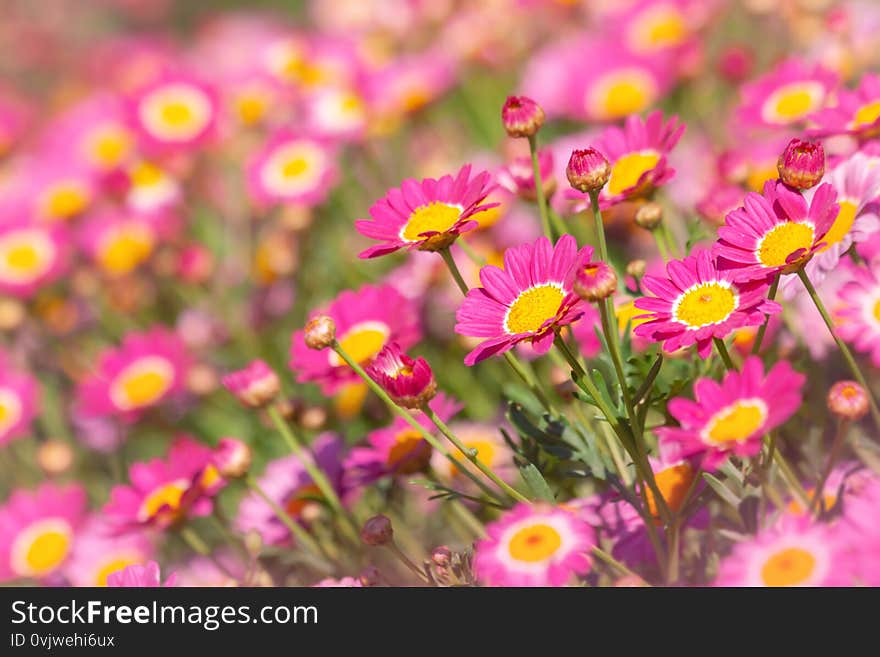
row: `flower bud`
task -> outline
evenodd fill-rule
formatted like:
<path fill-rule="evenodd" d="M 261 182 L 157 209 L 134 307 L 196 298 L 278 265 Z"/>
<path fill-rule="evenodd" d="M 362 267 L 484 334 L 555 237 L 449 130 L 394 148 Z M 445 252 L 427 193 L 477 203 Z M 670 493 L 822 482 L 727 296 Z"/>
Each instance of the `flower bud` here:
<path fill-rule="evenodd" d="M 600 261 L 587 263 L 578 267 L 573 284 L 573 290 L 583 300 L 592 302 L 605 299 L 613 295 L 617 288 L 617 276 L 613 269 L 605 262 Z"/>
<path fill-rule="evenodd" d="M 611 174 L 611 167 L 606 157 L 594 148 L 573 150 L 566 169 L 566 175 L 572 188 L 584 193 L 597 192 L 608 182 Z"/>
<path fill-rule="evenodd" d="M 73 463 L 74 457 L 74 452 L 68 443 L 58 440 L 48 440 L 40 445 L 37 454 L 37 462 L 44 473 L 50 476 L 58 475 L 68 471 Z"/>
<path fill-rule="evenodd" d="M 383 348 L 366 368 L 367 374 L 385 390 L 395 403 L 406 408 L 416 409 L 424 407 L 437 393 L 437 384 L 430 366 L 423 358 L 413 359 L 403 353 L 397 343 L 391 343 Z"/>
<path fill-rule="evenodd" d="M 502 121 L 507 134 L 511 137 L 530 137 L 535 135 L 543 124 L 545 119 L 545 114 L 542 108 L 533 100 L 525 96 L 508 96 L 501 110 Z"/>
<path fill-rule="evenodd" d="M 219 440 L 213 456 L 213 460 L 220 476 L 226 479 L 237 479 L 245 476 L 250 469 L 252 458 L 252 453 L 250 447 L 242 441 L 235 438 L 226 437 Z"/>
<path fill-rule="evenodd" d="M 662 224 L 663 214 L 662 207 L 658 204 L 653 202 L 649 202 L 640 206 L 635 215 L 635 223 L 639 226 L 647 230 L 653 231 Z"/>
<path fill-rule="evenodd" d="M 280 390 L 280 381 L 275 372 L 262 360 L 255 360 L 243 369 L 230 373 L 222 378 L 223 385 L 244 405 L 253 408 L 262 407 L 274 401 Z"/>
<path fill-rule="evenodd" d="M 438 546 L 431 552 L 431 560 L 433 564 L 439 567 L 447 567 L 451 563 L 452 555 L 452 551 L 446 546 Z"/>
<path fill-rule="evenodd" d="M 626 267 L 626 274 L 637 280 L 642 278 L 646 271 L 647 264 L 645 260 L 641 259 L 636 259 L 629 262 Z"/>
<path fill-rule="evenodd" d="M 856 381 L 844 380 L 834 384 L 829 391 L 827 399 L 827 404 L 830 411 L 842 419 L 854 421 L 858 420 L 865 416 L 869 409 L 869 400 L 865 389 Z"/>
<path fill-rule="evenodd" d="M 332 345 L 335 339 L 336 331 L 335 321 L 330 317 L 326 315 L 318 315 L 310 320 L 307 324 L 305 328 L 304 340 L 307 347 L 317 350 L 322 350 Z"/>
<path fill-rule="evenodd" d="M 824 149 L 821 143 L 805 141 L 794 138 L 788 144 L 778 160 L 777 167 L 780 178 L 787 186 L 802 190 L 809 189 L 817 185 L 822 179 L 825 169 L 825 158 Z"/>
<path fill-rule="evenodd" d="M 361 539 L 366 545 L 375 546 L 380 546 L 388 544 L 393 540 L 393 530 L 391 522 L 387 516 L 379 514 L 368 519 L 363 526 L 360 533 Z"/>

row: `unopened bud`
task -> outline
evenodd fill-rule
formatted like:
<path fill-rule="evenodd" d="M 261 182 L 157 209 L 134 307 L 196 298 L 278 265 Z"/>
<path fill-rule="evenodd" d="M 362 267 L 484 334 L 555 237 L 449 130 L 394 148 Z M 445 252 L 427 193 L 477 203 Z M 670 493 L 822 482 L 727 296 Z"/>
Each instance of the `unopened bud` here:
<path fill-rule="evenodd" d="M 388 544 L 393 540 L 393 530 L 391 522 L 387 516 L 379 514 L 368 519 L 364 524 L 361 530 L 360 535 L 362 540 L 366 545 L 375 546 L 380 546 Z"/>
<path fill-rule="evenodd" d="M 643 277 L 646 271 L 647 264 L 645 260 L 637 259 L 629 262 L 626 267 L 626 274 L 638 280 Z"/>
<path fill-rule="evenodd" d="M 250 469 L 252 458 L 252 453 L 250 447 L 242 441 L 235 438 L 226 437 L 220 439 L 214 453 L 213 460 L 220 476 L 226 479 L 237 479 L 245 476 Z"/>
<path fill-rule="evenodd" d="M 48 440 L 40 445 L 37 454 L 37 461 L 43 472 L 50 476 L 60 475 L 68 471 L 73 463 L 74 453 L 72 449 L 68 443 L 58 440 Z"/>
<path fill-rule="evenodd" d="M 535 135 L 543 124 L 545 119 L 545 114 L 542 108 L 533 100 L 525 96 L 510 96 L 506 99 L 501 112 L 503 125 L 509 137 L 530 137 Z"/>
<path fill-rule="evenodd" d="M 592 302 L 605 299 L 613 295 L 617 288 L 617 276 L 613 269 L 605 262 L 599 261 L 587 263 L 581 266 L 577 270 L 573 284 L 573 290 L 582 299 Z"/>
<path fill-rule="evenodd" d="M 820 183 L 825 171 L 825 155 L 823 145 L 819 142 L 811 142 L 793 138 L 778 159 L 777 166 L 780 178 L 788 186 L 802 190 L 810 189 Z"/>
<path fill-rule="evenodd" d="M 594 148 L 573 150 L 566 169 L 566 175 L 571 186 L 575 189 L 584 193 L 597 192 L 607 183 L 611 175 L 611 167 L 606 157 Z"/>
<path fill-rule="evenodd" d="M 653 202 L 649 202 L 642 205 L 637 211 L 635 217 L 635 223 L 644 229 L 653 231 L 662 224 L 663 214 L 663 208 L 658 204 Z"/>
<path fill-rule="evenodd" d="M 332 345 L 335 340 L 336 332 L 336 326 L 334 320 L 330 317 L 326 315 L 319 315 L 310 320 L 305 327 L 304 339 L 305 343 L 309 348 L 317 350 L 322 350 Z"/>

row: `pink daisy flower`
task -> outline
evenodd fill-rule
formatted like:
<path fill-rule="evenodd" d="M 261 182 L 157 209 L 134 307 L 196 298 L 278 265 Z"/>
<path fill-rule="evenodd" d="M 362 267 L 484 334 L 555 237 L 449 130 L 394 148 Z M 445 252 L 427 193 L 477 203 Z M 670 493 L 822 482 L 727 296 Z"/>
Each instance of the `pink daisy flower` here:
<path fill-rule="evenodd" d="M 370 114 L 364 96 L 358 89 L 344 86 L 335 86 L 322 89 L 311 95 L 306 101 L 306 124 L 310 132 L 324 137 L 349 141 L 357 141 L 363 136 L 369 126 Z"/>
<path fill-rule="evenodd" d="M 110 574 L 107 580 L 107 587 L 172 587 L 176 586 L 177 574 L 173 573 L 169 575 L 164 583 L 162 584 L 159 565 L 153 560 L 144 565 L 134 564 L 125 567 L 121 570 Z"/>
<path fill-rule="evenodd" d="M 761 193 L 767 181 L 777 180 L 779 176 L 777 165 L 779 157 L 790 140 L 787 136 L 776 137 L 771 136 L 757 140 L 747 140 L 737 143 L 735 147 L 727 149 L 719 155 L 717 165 L 719 174 L 723 179 L 732 184 L 744 186 L 750 191 Z M 738 202 L 737 207 L 743 204 Z"/>
<path fill-rule="evenodd" d="M 747 193 L 742 207 L 728 214 L 724 225 L 718 228 L 718 239 L 713 248 L 713 253 L 718 259 L 720 268 L 730 270 L 737 281 L 767 279 L 776 274 L 786 274 L 794 272 L 825 246 L 824 238 L 834 223 L 840 208 L 837 202 L 837 194 L 832 184 L 824 183 L 818 187 L 809 202 L 802 194 L 778 181 L 770 181 L 765 184 L 763 194 Z"/>
<path fill-rule="evenodd" d="M 11 196 L 21 205 L 24 215 L 45 223 L 61 223 L 69 221 L 85 213 L 95 202 L 98 192 L 94 175 L 83 162 L 71 160 L 64 144 L 52 144 L 46 146 L 38 156 L 23 160 L 22 165 L 11 173 Z"/>
<path fill-rule="evenodd" d="M 132 210 L 139 213 L 148 214 L 160 213 L 174 209 L 182 201 L 182 190 L 181 185 L 177 178 L 168 171 L 153 162 L 145 160 L 135 160 L 124 171 L 127 181 L 127 189 L 125 197 L 125 205 Z"/>
<path fill-rule="evenodd" d="M 837 83 L 836 75 L 818 65 L 810 65 L 798 59 L 789 59 L 779 64 L 775 69 L 754 81 L 746 84 L 741 88 L 741 103 L 737 116 L 744 126 L 763 127 L 779 127 L 803 123 L 812 114 L 823 107 Z"/>
<path fill-rule="evenodd" d="M 554 246 L 545 236 L 531 243 L 505 250 L 503 268 L 488 264 L 480 270 L 481 287 L 471 289 L 456 313 L 456 334 L 486 339 L 467 355 L 464 362 L 468 365 L 473 365 L 491 356 L 504 353 L 520 343 L 528 340 L 539 354 L 546 353 L 552 345 L 556 329 L 572 323 L 581 317 L 583 303 L 572 290 L 572 283 L 577 265 L 592 258 L 593 248 L 586 246 L 578 250 L 575 238 L 564 234 Z"/>
<path fill-rule="evenodd" d="M 110 277 L 122 277 L 132 272 L 149 260 L 160 239 L 158 223 L 162 215 L 142 215 L 135 213 L 124 213 L 114 210 L 104 210 L 89 218 L 82 226 L 81 233 L 85 250 L 102 273 Z"/>
<path fill-rule="evenodd" d="M 135 419 L 142 411 L 159 404 L 166 399 L 180 393 L 184 388 L 185 378 L 189 360 L 184 343 L 177 335 L 158 325 L 147 332 L 127 334 L 119 347 L 106 349 L 101 355 L 95 372 L 82 381 L 77 392 L 79 410 L 89 416 L 120 415 L 129 420 Z"/>
<path fill-rule="evenodd" d="M 61 226 L 34 223 L 28 221 L 15 220 L 0 223 L 0 292 L 21 298 L 28 298 L 34 295 L 40 287 L 52 282 L 62 275 L 67 265 L 67 243 L 66 232 Z"/>
<path fill-rule="evenodd" d="M 325 200 L 338 175 L 335 149 L 326 140 L 312 136 L 303 135 L 284 129 L 274 134 L 249 162 L 247 169 L 248 193 L 260 205 L 267 206 L 277 203 L 293 203 L 310 206 L 318 205 Z"/>
<path fill-rule="evenodd" d="M 165 152 L 177 150 L 189 150 L 202 145 L 211 139 L 216 127 L 218 110 L 218 102 L 214 90 L 192 76 L 178 73 L 166 73 L 139 90 L 131 101 L 132 122 L 145 148 L 152 152 Z"/>
<path fill-rule="evenodd" d="M 832 527 L 812 521 L 809 516 L 799 515 L 782 517 L 776 525 L 760 532 L 753 538 L 736 544 L 731 554 L 721 562 L 715 585 L 723 587 L 750 587 L 845 586 L 853 584 L 853 560 L 846 552 L 838 534 Z"/>
<path fill-rule="evenodd" d="M 849 279 L 839 291 L 839 305 L 835 308 L 834 317 L 838 334 L 842 339 L 852 344 L 858 352 L 869 354 L 874 367 L 880 367 L 880 260 L 876 259 L 866 266 L 854 266 L 849 269 Z"/>
<path fill-rule="evenodd" d="M 415 303 L 399 294 L 393 287 L 386 285 L 376 286 L 366 285 L 356 291 L 347 290 L 341 293 L 324 309 L 312 315 L 325 314 L 335 321 L 337 339 L 344 350 L 363 366 L 369 364 L 387 343 L 396 342 L 403 350 L 412 346 L 421 338 L 421 330 Z M 326 395 L 335 394 L 344 384 L 360 381 L 359 377 L 331 350 L 316 351 L 308 348 L 303 339 L 304 331 L 300 330 L 292 335 L 290 368 L 297 373 L 299 382 L 315 382 L 321 385 Z"/>
<path fill-rule="evenodd" d="M 402 248 L 436 251 L 449 246 L 461 234 L 477 227 L 477 222 L 471 219 L 472 215 L 498 205 L 482 203 L 492 189 L 489 172 L 483 172 L 471 177 L 471 165 L 464 165 L 455 176 L 447 175 L 437 179 L 430 178 L 419 181 L 412 179 L 405 180 L 400 187 L 389 190 L 385 197 L 376 202 L 369 210 L 372 220 L 357 220 L 354 225 L 360 234 L 383 243 L 368 248 L 360 254 L 360 258 L 372 258 L 392 253 Z"/>
<path fill-rule="evenodd" d="M 856 484 L 850 486 L 843 500 L 843 515 L 838 524 L 848 547 L 848 552 L 855 562 L 855 584 L 867 586 L 880 586 L 880 562 L 877 557 L 880 552 L 880 530 L 876 521 L 878 504 L 880 506 L 880 479 L 874 473 L 860 475 Z M 852 476 L 850 481 L 858 477 Z"/>
<path fill-rule="evenodd" d="M 835 268 L 843 255 L 847 252 L 853 243 L 863 242 L 880 229 L 880 220 L 875 203 L 880 199 L 880 167 L 872 166 L 868 157 L 858 152 L 839 164 L 825 175 L 824 181 L 830 184 L 836 192 L 839 209 L 835 219 L 822 240 L 824 244 L 806 266 L 806 270 L 814 284 L 818 285 L 824 273 Z M 816 187 L 803 192 L 808 203 L 812 202 Z"/>
<path fill-rule="evenodd" d="M 591 568 L 590 554 L 597 541 L 594 530 L 570 511 L 545 504 L 519 504 L 496 521 L 487 525 L 486 530 L 488 537 L 475 544 L 474 569 L 479 582 L 489 586 L 563 586 L 571 582 L 575 575 L 585 575 Z"/>
<path fill-rule="evenodd" d="M 720 270 L 707 250 L 700 251 L 681 260 L 671 260 L 666 267 L 667 278 L 647 274 L 642 280 L 642 286 L 657 296 L 637 298 L 634 303 L 635 307 L 649 312 L 635 318 L 641 320 L 634 330 L 635 335 L 657 342 L 663 342 L 663 348 L 670 353 L 696 343 L 700 357 L 707 357 L 712 348 L 712 339 L 722 339 L 736 329 L 746 326 L 760 326 L 768 315 L 780 312 L 782 307 L 766 298 L 767 285 L 760 282 L 744 284 L 736 283 L 732 272 Z"/>
<path fill-rule="evenodd" d="M 85 490 L 77 485 L 60 487 L 52 483 L 44 483 L 34 491 L 14 490 L 8 499 L 0 508 L 0 581 L 8 581 L 19 578 L 29 578 L 44 580 L 58 573 L 70 555 L 76 534 L 84 517 L 87 501 Z"/>
<path fill-rule="evenodd" d="M 0 447 L 9 443 L 13 440 L 27 434 L 30 428 L 31 423 L 39 411 L 39 389 L 37 380 L 28 373 L 20 371 L 13 366 L 8 356 L 4 351 L 0 351 Z"/>
<path fill-rule="evenodd" d="M 119 534 L 98 515 L 89 520 L 78 535 L 69 560 L 65 568 L 65 572 L 72 585 L 79 587 L 106 586 L 110 575 L 132 565 L 144 565 L 155 552 L 152 543 L 145 533 L 137 531 Z"/>
<path fill-rule="evenodd" d="M 594 147 L 607 158 L 611 166 L 611 176 L 599 196 L 600 207 L 606 208 L 629 199 L 647 196 L 674 177 L 675 171 L 668 163 L 667 155 L 677 143 L 686 128 L 675 116 L 664 122 L 662 112 L 656 110 L 643 119 L 636 115 L 629 116 L 623 127 L 609 126 L 595 142 Z M 570 198 L 584 199 L 585 194 L 569 189 L 566 193 Z"/>
<path fill-rule="evenodd" d="M 853 135 L 861 139 L 871 139 L 880 136 L 880 75 L 873 73 L 866 73 L 861 79 L 857 88 L 853 90 L 843 88 L 838 90 L 831 105 L 812 114 L 809 119 L 814 126 L 808 131 L 816 136 L 825 137 L 839 135 Z"/>
<path fill-rule="evenodd" d="M 661 58 L 646 56 L 629 51 L 614 40 L 582 36 L 556 43 L 537 52 L 528 65 L 522 78 L 521 93 L 539 101 L 549 118 L 563 117 L 579 120 L 610 122 L 642 112 L 657 102 L 667 91 L 673 81 L 672 71 Z"/>
<path fill-rule="evenodd" d="M 372 431 L 366 436 L 368 446 L 352 448 L 345 462 L 345 479 L 347 489 L 365 486 L 385 476 L 405 475 L 423 471 L 431 461 L 433 449 L 416 430 L 400 418 L 396 418 L 390 426 Z M 455 415 L 463 406 L 459 403 L 454 401 L 441 393 L 429 403 L 429 407 L 445 422 Z M 433 434 L 436 429 L 432 421 L 422 412 L 413 411 L 414 415 L 421 425 Z"/>
<path fill-rule="evenodd" d="M 448 54 L 436 49 L 422 53 L 395 57 L 383 68 L 369 74 L 365 81 L 365 93 L 374 112 L 380 117 L 392 123 L 402 116 L 419 111 L 442 96 L 455 83 L 456 73 L 454 64 Z"/>
<path fill-rule="evenodd" d="M 291 455 L 271 461 L 258 481 L 260 488 L 296 521 L 306 524 L 320 514 L 322 494 L 297 456 Z M 293 540 L 288 529 L 262 497 L 252 492 L 243 498 L 239 506 L 236 527 L 240 532 L 257 531 L 267 545 L 278 545 Z M 338 493 L 342 491 L 342 463 L 344 444 L 339 437 L 331 433 L 324 433 L 317 437 L 310 447 L 315 459 L 315 463 L 325 474 Z"/>
<path fill-rule="evenodd" d="M 668 411 L 679 423 L 681 427 L 664 427 L 656 430 L 663 450 L 672 457 L 688 457 L 703 454 L 701 468 L 714 471 L 731 453 L 743 457 L 753 456 L 760 451 L 763 435 L 786 421 L 796 412 L 802 401 L 801 389 L 806 379 L 803 375 L 794 371 L 786 361 L 779 361 L 765 376 L 763 364 L 757 356 L 745 359 L 741 372 L 728 371 L 720 383 L 708 378 L 699 378 L 694 386 L 695 401 L 680 396 L 669 401 Z"/>
<path fill-rule="evenodd" d="M 172 443 L 166 459 L 155 458 L 147 462 L 134 463 L 129 469 L 130 485 L 116 485 L 111 489 L 110 500 L 104 507 L 102 513 L 117 533 L 148 527 L 164 529 L 181 522 L 190 517 L 201 517 L 211 514 L 213 507 L 212 498 L 224 484 L 213 464 L 213 449 L 187 436 L 181 436 Z"/>

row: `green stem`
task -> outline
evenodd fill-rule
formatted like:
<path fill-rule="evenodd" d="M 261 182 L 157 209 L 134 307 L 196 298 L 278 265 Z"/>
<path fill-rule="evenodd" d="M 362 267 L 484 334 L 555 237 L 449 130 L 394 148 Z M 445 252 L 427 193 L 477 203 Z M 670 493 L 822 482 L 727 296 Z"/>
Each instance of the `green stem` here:
<path fill-rule="evenodd" d="M 724 342 L 718 337 L 713 338 L 713 342 L 718 353 L 725 365 L 728 371 L 738 371 L 734 364 Z"/>
<path fill-rule="evenodd" d="M 824 305 L 804 269 L 799 269 L 798 275 L 820 314 L 843 356 L 853 376 L 865 390 L 868 397 L 873 418 L 876 424 L 880 427 L 880 411 L 873 393 L 847 345 L 842 341 L 835 330 L 833 322 Z"/>
<path fill-rule="evenodd" d="M 484 267 L 487 263 L 485 259 L 477 254 L 466 240 L 461 238 L 455 242 L 462 250 L 472 263 L 478 267 Z"/>
<path fill-rule="evenodd" d="M 456 283 L 463 295 L 467 295 L 469 289 L 460 272 L 448 247 L 447 247 L 440 250 L 439 252 Z"/>
<path fill-rule="evenodd" d="M 399 547 L 393 539 L 385 545 L 395 556 L 399 560 L 411 571 L 425 583 L 429 583 L 430 581 L 424 571 L 415 564 Z"/>
<path fill-rule="evenodd" d="M 540 171 L 536 141 L 536 137 L 532 134 L 528 139 L 530 150 L 537 201 L 542 227 L 545 236 L 553 242 L 554 238 L 550 223 L 547 206 L 546 198 L 544 192 Z"/>
<path fill-rule="evenodd" d="M 607 564 L 618 570 L 621 574 L 637 578 L 641 580 L 641 577 L 608 553 L 595 545 L 592 550 L 594 555 Z"/>
<path fill-rule="evenodd" d="M 609 299 L 602 299 L 598 304 L 603 329 L 617 376 L 625 406 L 632 426 L 635 428 L 637 425 L 632 399 L 630 395 L 621 357 L 619 342 L 619 338 L 615 323 L 609 313 L 608 304 Z"/>
<path fill-rule="evenodd" d="M 277 429 L 284 439 L 291 451 L 300 461 L 327 502 L 333 510 L 343 521 L 349 532 L 349 538 L 357 539 L 358 535 L 357 525 L 349 513 L 344 507 L 333 486 L 324 473 L 317 465 L 307 451 L 305 445 L 293 431 L 290 426 L 284 419 L 276 405 L 270 405 L 267 409 L 270 418 Z"/>
<path fill-rule="evenodd" d="M 601 211 L 599 207 L 599 190 L 589 192 L 597 237 L 599 253 L 600 259 L 610 265 L 606 241 L 603 221 Z"/>
<path fill-rule="evenodd" d="M 436 438 L 417 420 L 405 409 L 394 402 L 380 385 L 373 380 L 363 369 L 341 346 L 335 339 L 331 348 L 353 369 L 368 386 L 386 405 L 393 413 L 402 419 L 421 435 L 429 444 L 446 458 L 461 472 L 469 478 L 485 493 L 492 499 L 499 501 L 493 491 L 478 477 L 462 463 L 451 454 L 440 441 Z"/>
<path fill-rule="evenodd" d="M 751 352 L 754 356 L 759 353 L 770 319 L 770 315 L 767 315 L 763 323 L 758 330 Z M 781 276 L 778 274 L 774 279 L 768 292 L 768 300 L 772 301 L 775 300 Z"/>
<path fill-rule="evenodd" d="M 198 554 L 211 560 L 222 572 L 233 580 L 239 579 L 225 567 L 214 555 L 209 547 L 193 529 L 189 526 L 183 526 L 179 528 L 179 534 L 186 544 Z"/>
<path fill-rule="evenodd" d="M 782 475 L 790 489 L 804 509 L 810 509 L 810 500 L 807 494 L 801 485 L 791 466 L 782 454 L 780 450 L 776 449 L 773 454 L 773 456 L 779 468 Z"/>
<path fill-rule="evenodd" d="M 670 258 L 669 251 L 667 247 L 663 236 L 658 229 L 651 231 L 658 249 L 663 260 L 664 264 L 669 262 Z"/>
<path fill-rule="evenodd" d="M 814 513 L 818 511 L 822 511 L 824 506 L 824 487 L 832 471 L 834 464 L 838 459 L 845 443 L 850 424 L 846 419 L 840 419 L 825 469 L 820 479 L 817 484 L 810 506 L 810 512 Z"/>
<path fill-rule="evenodd" d="M 502 480 L 488 465 L 478 458 L 477 450 L 467 448 L 454 434 L 451 430 L 433 410 L 426 405 L 422 410 L 431 420 L 445 437 L 479 470 L 506 494 L 516 501 L 521 502 L 529 503 L 530 500 Z"/>
<path fill-rule="evenodd" d="M 276 516 L 287 528 L 295 539 L 297 544 L 302 546 L 319 558 L 324 559 L 325 555 L 321 547 L 308 531 L 294 519 L 277 503 L 265 492 L 252 475 L 248 474 L 245 478 L 245 482 L 249 488 L 261 498 L 271 509 Z"/>

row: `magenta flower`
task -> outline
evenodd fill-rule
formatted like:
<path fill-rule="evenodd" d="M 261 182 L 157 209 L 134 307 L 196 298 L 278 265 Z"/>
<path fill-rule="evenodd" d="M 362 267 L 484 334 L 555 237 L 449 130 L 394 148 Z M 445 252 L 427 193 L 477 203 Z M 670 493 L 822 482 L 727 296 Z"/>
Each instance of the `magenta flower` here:
<path fill-rule="evenodd" d="M 110 574 L 107 578 L 107 586 L 112 587 L 176 587 L 177 574 L 173 573 L 169 575 L 163 585 L 161 578 L 159 565 L 154 560 L 143 565 L 135 564 L 127 566 L 122 569 Z"/>
<path fill-rule="evenodd" d="M 576 266 L 592 258 L 592 248 L 587 246 L 578 251 L 575 239 L 569 235 L 563 235 L 555 246 L 544 236 L 533 243 L 507 249 L 504 255 L 504 267 L 486 266 L 480 270 L 481 287 L 471 289 L 457 312 L 455 331 L 462 335 L 486 339 L 465 357 L 465 364 L 473 365 L 491 356 L 504 353 L 520 342 L 530 341 L 539 354 L 546 353 L 552 345 L 556 329 L 576 321 L 583 313 L 582 302 L 572 290 Z"/>
<path fill-rule="evenodd" d="M 360 258 L 371 258 L 389 254 L 402 248 L 435 251 L 449 246 L 462 233 L 477 228 L 477 222 L 471 219 L 472 215 L 498 205 L 482 203 L 492 190 L 489 172 L 483 172 L 471 177 L 471 165 L 464 165 L 455 176 L 447 175 L 439 179 L 405 180 L 400 187 L 389 190 L 384 198 L 376 202 L 369 210 L 372 220 L 359 220 L 354 223 L 356 228 L 362 235 L 382 242 L 360 253 Z"/>
<path fill-rule="evenodd" d="M 688 457 L 702 454 L 702 469 L 714 470 L 731 454 L 743 457 L 753 456 L 760 451 L 763 434 L 784 423 L 796 412 L 802 401 L 801 389 L 806 379 L 803 375 L 794 371 L 786 361 L 779 361 L 765 376 L 762 361 L 756 357 L 749 357 L 745 361 L 741 372 L 731 371 L 726 373 L 720 384 L 709 378 L 699 378 L 694 386 L 695 401 L 680 397 L 672 399 L 668 405 L 669 412 L 680 423 L 680 427 L 664 427 L 656 430 L 664 453 L 681 457 Z"/>
<path fill-rule="evenodd" d="M 280 381 L 276 373 L 262 360 L 254 360 L 244 368 L 225 375 L 222 379 L 223 384 L 243 405 L 255 408 L 263 406 L 275 399 L 280 389 Z"/>
<path fill-rule="evenodd" d="M 391 343 L 383 348 L 366 370 L 367 374 L 382 386 L 382 387 L 397 404 L 410 408 L 420 408 L 434 397 L 437 387 L 432 370 L 424 358 L 413 359 L 405 354 L 396 343 Z"/>

